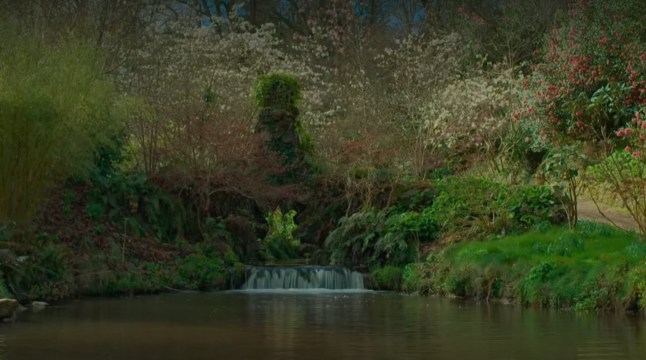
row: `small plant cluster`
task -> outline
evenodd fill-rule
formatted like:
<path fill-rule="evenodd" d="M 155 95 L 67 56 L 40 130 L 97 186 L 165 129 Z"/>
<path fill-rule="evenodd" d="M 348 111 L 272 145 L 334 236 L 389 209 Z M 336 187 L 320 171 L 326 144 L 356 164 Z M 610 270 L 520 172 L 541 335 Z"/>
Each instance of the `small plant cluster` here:
<path fill-rule="evenodd" d="M 284 213 L 277 207 L 274 211 L 267 214 L 266 219 L 268 230 L 266 237 L 262 241 L 264 246 L 266 258 L 272 260 L 284 260 L 297 258 L 300 248 L 300 240 L 294 236 L 294 232 L 298 227 L 293 220 L 296 215 L 296 211 L 290 210 Z"/>

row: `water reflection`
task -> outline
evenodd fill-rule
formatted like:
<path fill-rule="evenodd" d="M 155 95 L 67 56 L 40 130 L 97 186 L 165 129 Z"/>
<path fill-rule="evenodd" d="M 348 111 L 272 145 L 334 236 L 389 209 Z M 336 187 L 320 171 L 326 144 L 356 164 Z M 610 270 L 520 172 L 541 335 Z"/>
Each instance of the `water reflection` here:
<path fill-rule="evenodd" d="M 2 360 L 6 359 L 5 355 L 6 345 L 6 341 L 5 336 L 1 335 L 0 336 L 0 360 Z"/>
<path fill-rule="evenodd" d="M 381 293 L 293 293 L 261 293 L 234 292 L 228 293 L 185 295 L 168 295 L 143 298 L 82 301 L 28 316 L 16 324 L 0 327 L 0 345 L 8 359 L 215 359 L 449 359 L 643 359 L 646 352 L 646 339 L 642 320 L 619 317 L 525 310 L 513 307 L 466 304 L 430 298 Z"/>

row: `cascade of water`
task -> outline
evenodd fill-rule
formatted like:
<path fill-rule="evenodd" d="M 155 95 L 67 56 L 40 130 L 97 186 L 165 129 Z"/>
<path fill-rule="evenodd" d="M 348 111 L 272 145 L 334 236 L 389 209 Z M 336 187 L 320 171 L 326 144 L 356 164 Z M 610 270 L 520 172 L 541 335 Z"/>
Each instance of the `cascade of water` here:
<path fill-rule="evenodd" d="M 349 289 L 364 289 L 363 277 L 360 273 L 343 268 L 328 266 L 300 266 L 296 267 L 249 267 L 247 270 L 247 279 L 242 288 L 245 289 L 328 289 L 332 290 Z"/>

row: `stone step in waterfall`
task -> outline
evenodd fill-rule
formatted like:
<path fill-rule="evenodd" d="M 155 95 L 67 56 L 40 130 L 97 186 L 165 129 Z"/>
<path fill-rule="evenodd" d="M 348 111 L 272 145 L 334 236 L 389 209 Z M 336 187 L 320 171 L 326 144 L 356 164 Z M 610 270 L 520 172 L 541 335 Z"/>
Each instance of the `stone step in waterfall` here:
<path fill-rule="evenodd" d="M 249 267 L 246 271 L 246 280 L 242 288 L 246 290 L 296 289 L 317 289 L 340 290 L 359 290 L 364 289 L 363 275 L 357 272 L 338 267 L 328 266 L 294 266 L 292 267 Z"/>

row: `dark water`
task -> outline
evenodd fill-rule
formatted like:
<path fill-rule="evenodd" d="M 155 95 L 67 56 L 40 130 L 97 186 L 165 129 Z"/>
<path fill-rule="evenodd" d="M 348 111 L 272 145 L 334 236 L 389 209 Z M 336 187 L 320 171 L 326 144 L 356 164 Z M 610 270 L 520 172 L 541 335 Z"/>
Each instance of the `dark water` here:
<path fill-rule="evenodd" d="M 24 316 L 20 322 L 0 326 L 0 346 L 3 358 L 10 360 L 143 359 L 476 359 L 646 359 L 646 321 L 619 316 L 585 316 L 568 313 L 537 311 L 499 305 L 493 306 L 458 303 L 447 300 L 385 293 L 232 293 L 166 295 L 123 299 L 85 300 L 47 309 L 43 312 Z"/>

